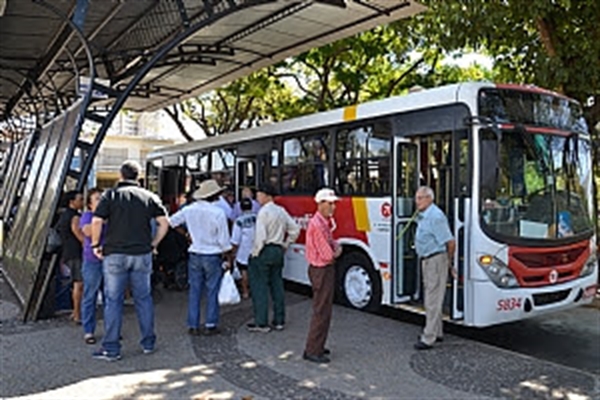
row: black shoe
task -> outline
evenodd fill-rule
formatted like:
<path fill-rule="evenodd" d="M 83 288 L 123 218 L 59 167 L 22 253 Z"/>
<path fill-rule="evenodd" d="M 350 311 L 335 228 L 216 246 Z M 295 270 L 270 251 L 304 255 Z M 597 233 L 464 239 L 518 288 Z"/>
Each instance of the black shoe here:
<path fill-rule="evenodd" d="M 432 349 L 433 347 L 422 342 L 422 341 L 418 341 L 414 346 L 415 349 L 420 350 L 425 350 Z"/>
<path fill-rule="evenodd" d="M 325 348 L 324 347 L 324 351 L 323 354 L 326 355 L 330 355 L 331 353 L 331 351 L 329 349 Z"/>
<path fill-rule="evenodd" d="M 217 327 L 209 327 L 211 328 L 206 328 L 203 330 L 203 334 L 206 336 L 212 336 L 217 335 L 221 333 L 220 329 Z"/>
<path fill-rule="evenodd" d="M 197 328 L 188 328 L 188 334 L 192 336 L 199 336 L 201 335 L 201 331 Z"/>
<path fill-rule="evenodd" d="M 306 351 L 303 355 L 303 359 L 308 361 L 317 363 L 322 364 L 331 362 L 330 361 L 330 359 L 324 355 L 316 356 L 318 355 L 312 355 L 306 353 Z"/>

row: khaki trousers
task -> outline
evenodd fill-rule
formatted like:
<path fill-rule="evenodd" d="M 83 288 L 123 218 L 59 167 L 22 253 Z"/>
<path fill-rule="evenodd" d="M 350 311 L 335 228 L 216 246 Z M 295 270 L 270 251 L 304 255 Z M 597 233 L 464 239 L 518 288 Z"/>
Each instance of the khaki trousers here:
<path fill-rule="evenodd" d="M 308 273 L 312 287 L 313 295 L 313 305 L 311 321 L 305 349 L 305 353 L 309 355 L 318 356 L 323 355 L 325 346 L 327 339 L 331 321 L 333 303 L 335 287 L 335 268 L 332 264 L 325 267 L 318 267 L 310 266 Z"/>
<path fill-rule="evenodd" d="M 441 253 L 421 262 L 425 299 L 426 323 L 421 339 L 422 342 L 428 345 L 433 345 L 438 337 L 443 337 L 442 313 L 443 299 L 444 301 L 449 265 L 448 257 L 447 253 Z"/>

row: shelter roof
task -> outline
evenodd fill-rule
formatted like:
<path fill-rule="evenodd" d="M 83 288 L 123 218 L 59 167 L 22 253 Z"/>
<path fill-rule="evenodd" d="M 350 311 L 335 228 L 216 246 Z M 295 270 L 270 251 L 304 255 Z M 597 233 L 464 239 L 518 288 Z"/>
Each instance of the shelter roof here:
<path fill-rule="evenodd" d="M 309 1 L 269 0 L 41 0 L 0 0 L 0 121 L 15 115 L 31 114 L 33 110 L 52 109 L 52 104 L 59 101 L 68 104 L 76 98 L 79 78 L 89 73 L 85 49 L 66 22 L 42 5 L 49 2 L 62 13 L 76 21 L 77 2 L 87 3 L 87 16 L 82 30 L 89 43 L 98 78 L 104 79 L 107 85 L 117 90 L 125 86 L 158 50 L 191 26 L 209 20 L 220 7 L 239 6 L 239 10 L 198 30 L 177 46 L 152 68 L 124 106 L 139 111 L 156 110 L 210 90 L 262 68 L 307 50 L 420 12 L 425 8 L 412 0 L 333 0 Z"/>

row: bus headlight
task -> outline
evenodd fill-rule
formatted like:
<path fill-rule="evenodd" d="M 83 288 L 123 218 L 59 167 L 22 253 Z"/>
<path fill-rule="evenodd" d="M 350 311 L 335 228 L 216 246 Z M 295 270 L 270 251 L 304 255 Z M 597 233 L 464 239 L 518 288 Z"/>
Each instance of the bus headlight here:
<path fill-rule="evenodd" d="M 599 266 L 598 265 L 598 261 L 595 255 L 592 255 L 587 261 L 584 265 L 580 273 L 579 277 L 584 277 L 590 275 L 594 272 L 595 267 Z"/>
<path fill-rule="evenodd" d="M 503 288 L 512 288 L 519 287 L 517 279 L 507 265 L 500 260 L 490 255 L 483 255 L 478 258 L 478 263 L 496 286 Z"/>

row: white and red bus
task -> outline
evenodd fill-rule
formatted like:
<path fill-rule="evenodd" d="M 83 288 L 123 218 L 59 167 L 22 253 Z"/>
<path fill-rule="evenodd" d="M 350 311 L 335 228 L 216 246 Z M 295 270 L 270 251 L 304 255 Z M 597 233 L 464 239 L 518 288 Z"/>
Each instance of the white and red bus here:
<path fill-rule="evenodd" d="M 434 188 L 437 204 L 446 212 L 457 241 L 456 264 L 460 276 L 449 283 L 444 309 L 448 320 L 480 327 L 531 317 L 591 302 L 596 289 L 598 271 L 592 215 L 592 172 L 590 135 L 578 103 L 556 93 L 530 86 L 465 83 L 437 88 L 302 117 L 203 140 L 160 149 L 148 155 L 147 184 L 172 206 L 179 192 L 192 191 L 201 177 L 210 175 L 231 186 L 238 197 L 242 186 L 254 187 L 267 180 L 277 186 L 282 194 L 275 199 L 304 227 L 316 208 L 312 197 L 319 187 L 331 187 L 343 197 L 336 210 L 334 235 L 343 245 L 343 254 L 337 264 L 337 300 L 359 309 L 374 309 L 384 304 L 421 311 L 422 295 L 418 262 L 414 249 L 414 227 L 404 230 L 414 212 L 414 194 L 420 184 Z M 303 233 L 286 254 L 284 275 L 287 280 L 308 284 Z"/>

